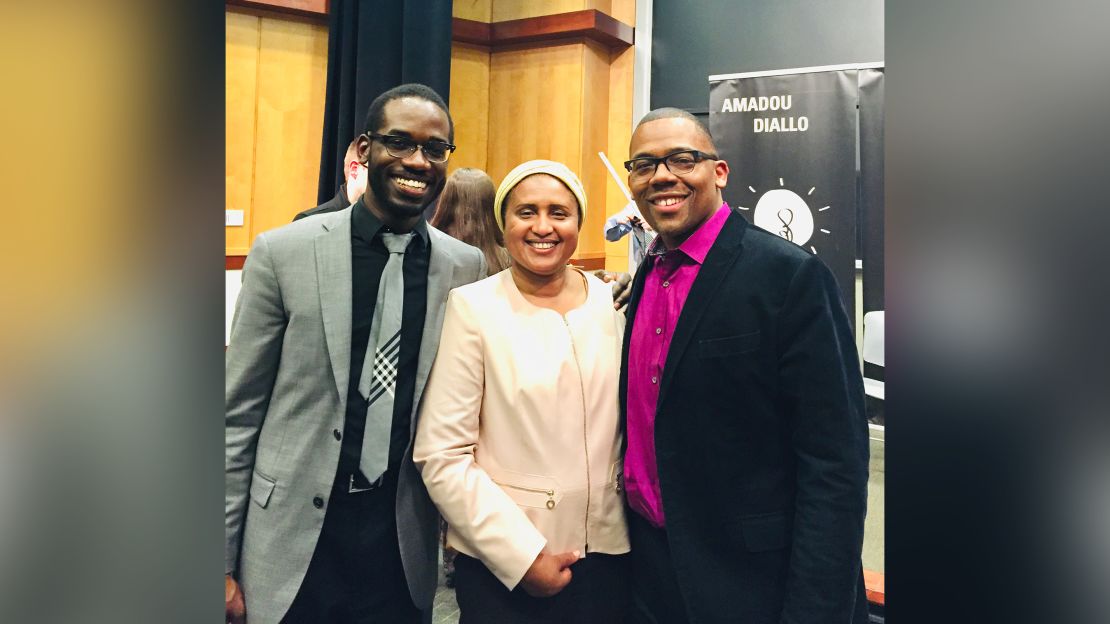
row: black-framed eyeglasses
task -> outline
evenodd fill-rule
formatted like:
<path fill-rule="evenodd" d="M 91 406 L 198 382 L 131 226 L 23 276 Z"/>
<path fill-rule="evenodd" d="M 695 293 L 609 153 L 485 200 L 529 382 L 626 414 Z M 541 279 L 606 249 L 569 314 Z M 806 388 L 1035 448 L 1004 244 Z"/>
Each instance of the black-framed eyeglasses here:
<path fill-rule="evenodd" d="M 660 157 L 642 157 L 625 161 L 624 166 L 629 172 L 632 179 L 641 180 L 649 178 L 656 172 L 659 163 L 663 163 L 671 173 L 680 176 L 690 173 L 698 163 L 704 160 L 719 160 L 718 156 L 696 150 L 682 150 Z"/>
<path fill-rule="evenodd" d="M 430 140 L 420 144 L 407 137 L 395 135 L 372 133 L 365 135 L 370 139 L 380 141 L 390 155 L 396 158 L 406 158 L 412 155 L 419 146 L 426 160 L 435 163 L 442 163 L 447 161 L 451 153 L 456 149 L 455 145 L 440 140 Z"/>

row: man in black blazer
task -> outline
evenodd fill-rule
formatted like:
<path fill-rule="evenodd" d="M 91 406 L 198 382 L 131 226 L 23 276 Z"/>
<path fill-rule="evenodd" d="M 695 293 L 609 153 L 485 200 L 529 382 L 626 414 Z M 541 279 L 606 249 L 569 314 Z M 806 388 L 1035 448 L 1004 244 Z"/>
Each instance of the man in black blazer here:
<path fill-rule="evenodd" d="M 641 212 L 658 234 L 633 282 L 619 395 L 626 428 L 625 487 L 629 506 L 635 622 L 864 623 L 868 618 L 861 563 L 869 450 L 862 380 L 851 328 L 833 275 L 818 257 L 781 238 L 751 225 L 722 201 L 730 168 L 719 157 L 707 129 L 688 112 L 661 108 L 646 115 L 634 131 L 630 144 L 629 186 Z"/>
<path fill-rule="evenodd" d="M 300 212 L 294 217 L 294 221 L 313 215 L 340 211 L 351 205 L 363 194 L 367 186 L 367 167 L 358 160 L 358 138 L 349 143 L 344 160 L 344 174 L 345 182 L 339 189 L 335 197 L 320 205 Z"/>

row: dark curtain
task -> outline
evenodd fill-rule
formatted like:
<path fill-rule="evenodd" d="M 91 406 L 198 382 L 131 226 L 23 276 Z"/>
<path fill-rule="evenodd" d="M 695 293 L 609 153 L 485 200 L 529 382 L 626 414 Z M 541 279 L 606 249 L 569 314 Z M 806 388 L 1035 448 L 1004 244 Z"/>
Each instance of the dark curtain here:
<path fill-rule="evenodd" d="M 327 85 L 318 194 L 318 204 L 332 198 L 343 181 L 342 162 L 347 145 L 362 131 L 367 108 L 372 100 L 386 90 L 403 83 L 420 82 L 432 88 L 449 102 L 452 20 L 452 0 L 331 0 L 329 19 L 329 43 Z"/>

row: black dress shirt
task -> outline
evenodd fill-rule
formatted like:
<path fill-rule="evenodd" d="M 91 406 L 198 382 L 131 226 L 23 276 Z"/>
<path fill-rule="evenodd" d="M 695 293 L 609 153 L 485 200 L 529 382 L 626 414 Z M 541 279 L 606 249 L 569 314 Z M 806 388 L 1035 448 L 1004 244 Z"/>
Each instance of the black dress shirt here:
<path fill-rule="evenodd" d="M 352 300 L 353 305 L 350 374 L 347 406 L 336 487 L 349 487 L 350 474 L 356 475 L 355 486 L 368 488 L 369 484 L 358 470 L 365 424 L 367 402 L 358 392 L 381 276 L 389 255 L 380 235 L 382 231 L 391 231 L 366 207 L 361 197 L 355 203 L 352 210 L 352 271 L 353 277 Z M 413 229 L 415 234 L 406 251 L 403 263 L 404 293 L 400 349 L 386 478 L 395 479 L 398 466 L 410 440 L 410 428 L 417 365 L 427 305 L 427 284 L 430 250 L 428 229 L 422 218 Z"/>
<path fill-rule="evenodd" d="M 428 230 L 423 219 L 418 223 L 403 262 L 404 293 L 398 376 L 396 382 L 388 466 L 379 484 L 372 488 L 359 469 L 367 403 L 358 391 L 381 276 L 389 255 L 379 233 L 386 229 L 359 198 L 352 208 L 352 339 L 348 399 L 338 467 L 331 498 L 313 558 L 295 600 L 282 621 L 286 624 L 327 622 L 419 624 L 422 616 L 410 599 L 398 546 L 395 505 L 398 469 L 408 445 L 417 364 L 425 318 L 430 250 Z M 371 488 L 353 493 L 349 491 L 353 474 L 356 488 Z"/>

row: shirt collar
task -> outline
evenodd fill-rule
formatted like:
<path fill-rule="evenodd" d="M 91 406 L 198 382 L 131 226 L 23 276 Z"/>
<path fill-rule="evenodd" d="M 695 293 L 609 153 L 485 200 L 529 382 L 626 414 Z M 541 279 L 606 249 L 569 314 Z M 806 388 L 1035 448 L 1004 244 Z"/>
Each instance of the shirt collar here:
<path fill-rule="evenodd" d="M 713 215 L 676 249 L 699 264 L 704 263 L 705 258 L 720 232 L 731 211 L 728 205 L 725 201 Z M 660 236 L 656 236 L 647 250 L 646 255 L 651 256 L 661 256 L 672 250 L 667 249 Z"/>
<path fill-rule="evenodd" d="M 368 242 L 374 239 L 384 227 L 380 219 L 369 210 L 361 196 L 352 205 L 352 229 L 359 237 Z M 413 229 L 419 239 L 426 246 L 430 240 L 426 222 L 422 217 L 417 222 Z"/>

